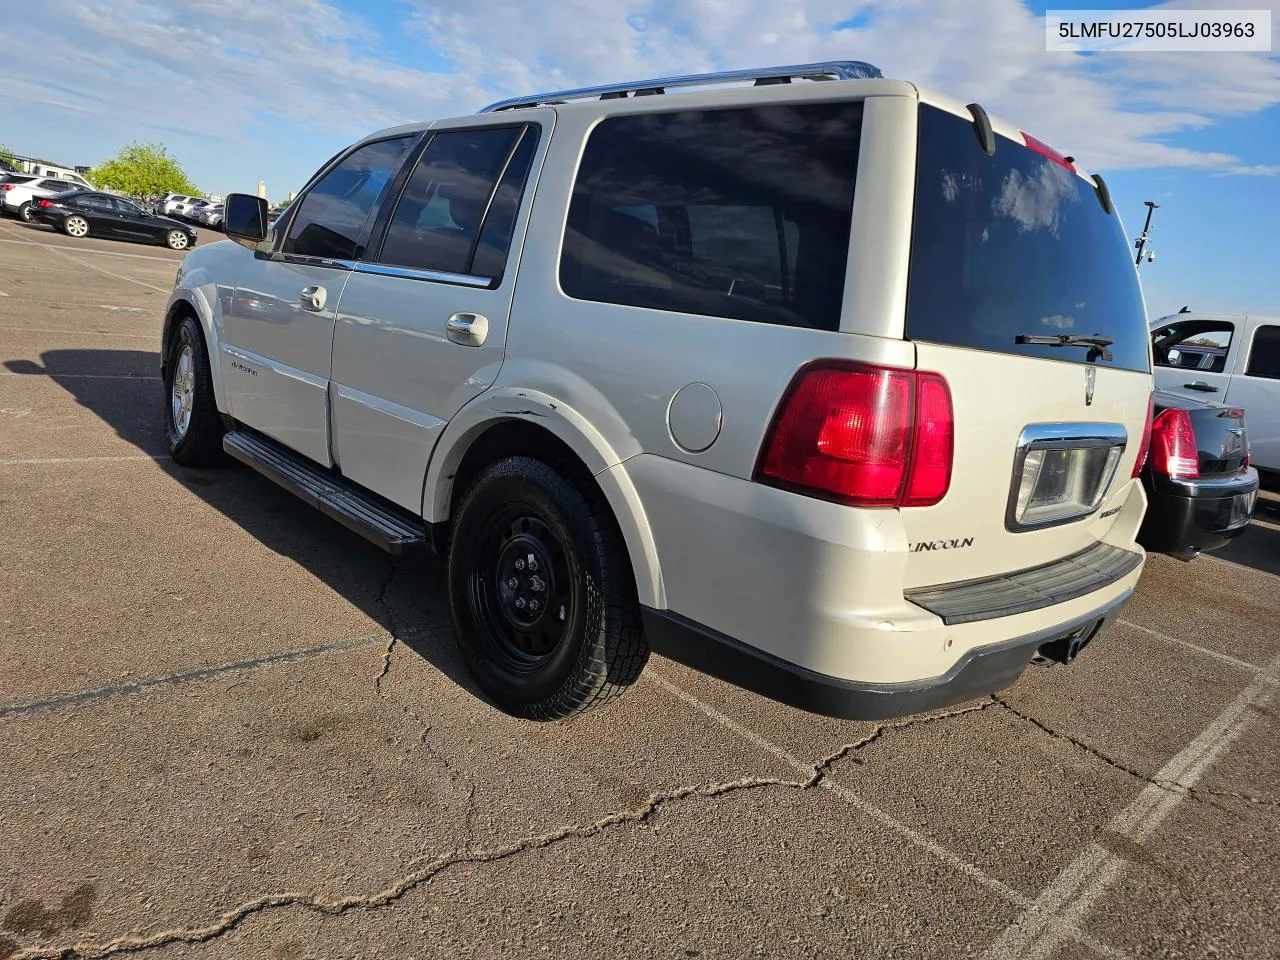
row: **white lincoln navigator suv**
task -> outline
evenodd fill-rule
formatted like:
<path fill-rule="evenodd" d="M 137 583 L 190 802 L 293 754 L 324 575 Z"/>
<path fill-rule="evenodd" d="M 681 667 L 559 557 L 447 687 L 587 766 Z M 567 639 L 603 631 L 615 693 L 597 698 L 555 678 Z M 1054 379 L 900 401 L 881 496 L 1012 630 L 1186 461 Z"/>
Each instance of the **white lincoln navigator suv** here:
<path fill-rule="evenodd" d="M 459 645 L 479 687 L 503 710 L 532 719 L 561 718 L 611 698 L 636 680 L 652 650 L 778 700 L 837 717 L 886 718 L 954 703 L 1007 687 L 1032 663 L 1069 662 L 1109 624 L 1136 585 L 1145 557 L 1134 541 L 1147 503 L 1137 475 L 1147 447 L 1153 375 L 1143 302 L 1122 226 L 1103 181 L 1014 125 L 858 62 L 831 62 L 554 92 L 495 104 L 477 114 L 380 130 L 331 158 L 269 230 L 264 201 L 241 193 L 226 199 L 226 240 L 191 252 L 182 264 L 163 322 L 168 447 L 181 465 L 211 464 L 227 452 L 393 553 L 428 547 L 444 558 Z"/>

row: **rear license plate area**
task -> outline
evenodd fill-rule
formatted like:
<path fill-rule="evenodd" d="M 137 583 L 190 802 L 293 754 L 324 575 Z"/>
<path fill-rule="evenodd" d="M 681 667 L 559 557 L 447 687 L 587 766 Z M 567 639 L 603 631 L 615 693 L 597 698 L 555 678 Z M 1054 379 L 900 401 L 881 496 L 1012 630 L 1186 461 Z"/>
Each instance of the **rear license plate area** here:
<path fill-rule="evenodd" d="M 1126 435 L 1122 427 L 1103 424 L 1057 424 L 1027 427 L 1019 441 L 1005 526 L 1012 531 L 1033 529 L 1074 521 L 1095 512 L 1110 488 L 1125 448 Z"/>
<path fill-rule="evenodd" d="M 1251 520 L 1257 494 L 1255 490 L 1248 493 L 1235 495 L 1231 500 L 1229 516 L 1227 527 L 1232 528 L 1244 525 Z"/>

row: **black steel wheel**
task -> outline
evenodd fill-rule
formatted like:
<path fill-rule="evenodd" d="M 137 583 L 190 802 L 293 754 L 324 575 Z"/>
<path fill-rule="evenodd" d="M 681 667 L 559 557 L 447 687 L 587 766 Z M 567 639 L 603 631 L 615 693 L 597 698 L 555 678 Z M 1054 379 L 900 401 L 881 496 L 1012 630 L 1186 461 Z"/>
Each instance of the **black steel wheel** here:
<path fill-rule="evenodd" d="M 527 457 L 512 457 L 487 467 L 468 492 L 456 517 L 449 557 L 450 595 L 461 651 L 480 688 L 503 710 L 517 716 L 542 720 L 560 719 L 616 697 L 639 676 L 649 654 L 640 625 L 633 576 L 612 517 L 599 497 L 583 493 L 547 464 Z"/>

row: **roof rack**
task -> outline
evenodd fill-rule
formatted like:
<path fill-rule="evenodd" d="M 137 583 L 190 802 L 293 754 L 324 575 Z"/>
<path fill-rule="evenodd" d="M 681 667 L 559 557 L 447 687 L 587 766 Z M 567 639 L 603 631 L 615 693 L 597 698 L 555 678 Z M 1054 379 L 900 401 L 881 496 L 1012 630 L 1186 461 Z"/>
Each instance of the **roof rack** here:
<path fill-rule="evenodd" d="M 713 85 L 754 81 L 757 86 L 791 82 L 796 79 L 819 80 L 882 79 L 883 73 L 874 65 L 860 61 L 831 61 L 808 64 L 728 71 L 653 79 L 636 82 L 587 87 L 507 99 L 486 106 L 479 112 L 484 113 L 595 98 L 602 100 L 660 94 L 665 94 L 669 87 Z"/>

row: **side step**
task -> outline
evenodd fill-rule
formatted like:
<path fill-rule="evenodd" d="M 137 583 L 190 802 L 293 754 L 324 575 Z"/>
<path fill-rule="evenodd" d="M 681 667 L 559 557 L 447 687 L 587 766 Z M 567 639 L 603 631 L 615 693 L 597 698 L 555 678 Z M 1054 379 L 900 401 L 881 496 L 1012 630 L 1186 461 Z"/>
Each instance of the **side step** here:
<path fill-rule="evenodd" d="M 428 547 L 427 528 L 421 519 L 344 479 L 270 439 L 247 431 L 233 431 L 224 435 L 223 446 L 226 452 L 389 553 L 398 555 Z"/>

